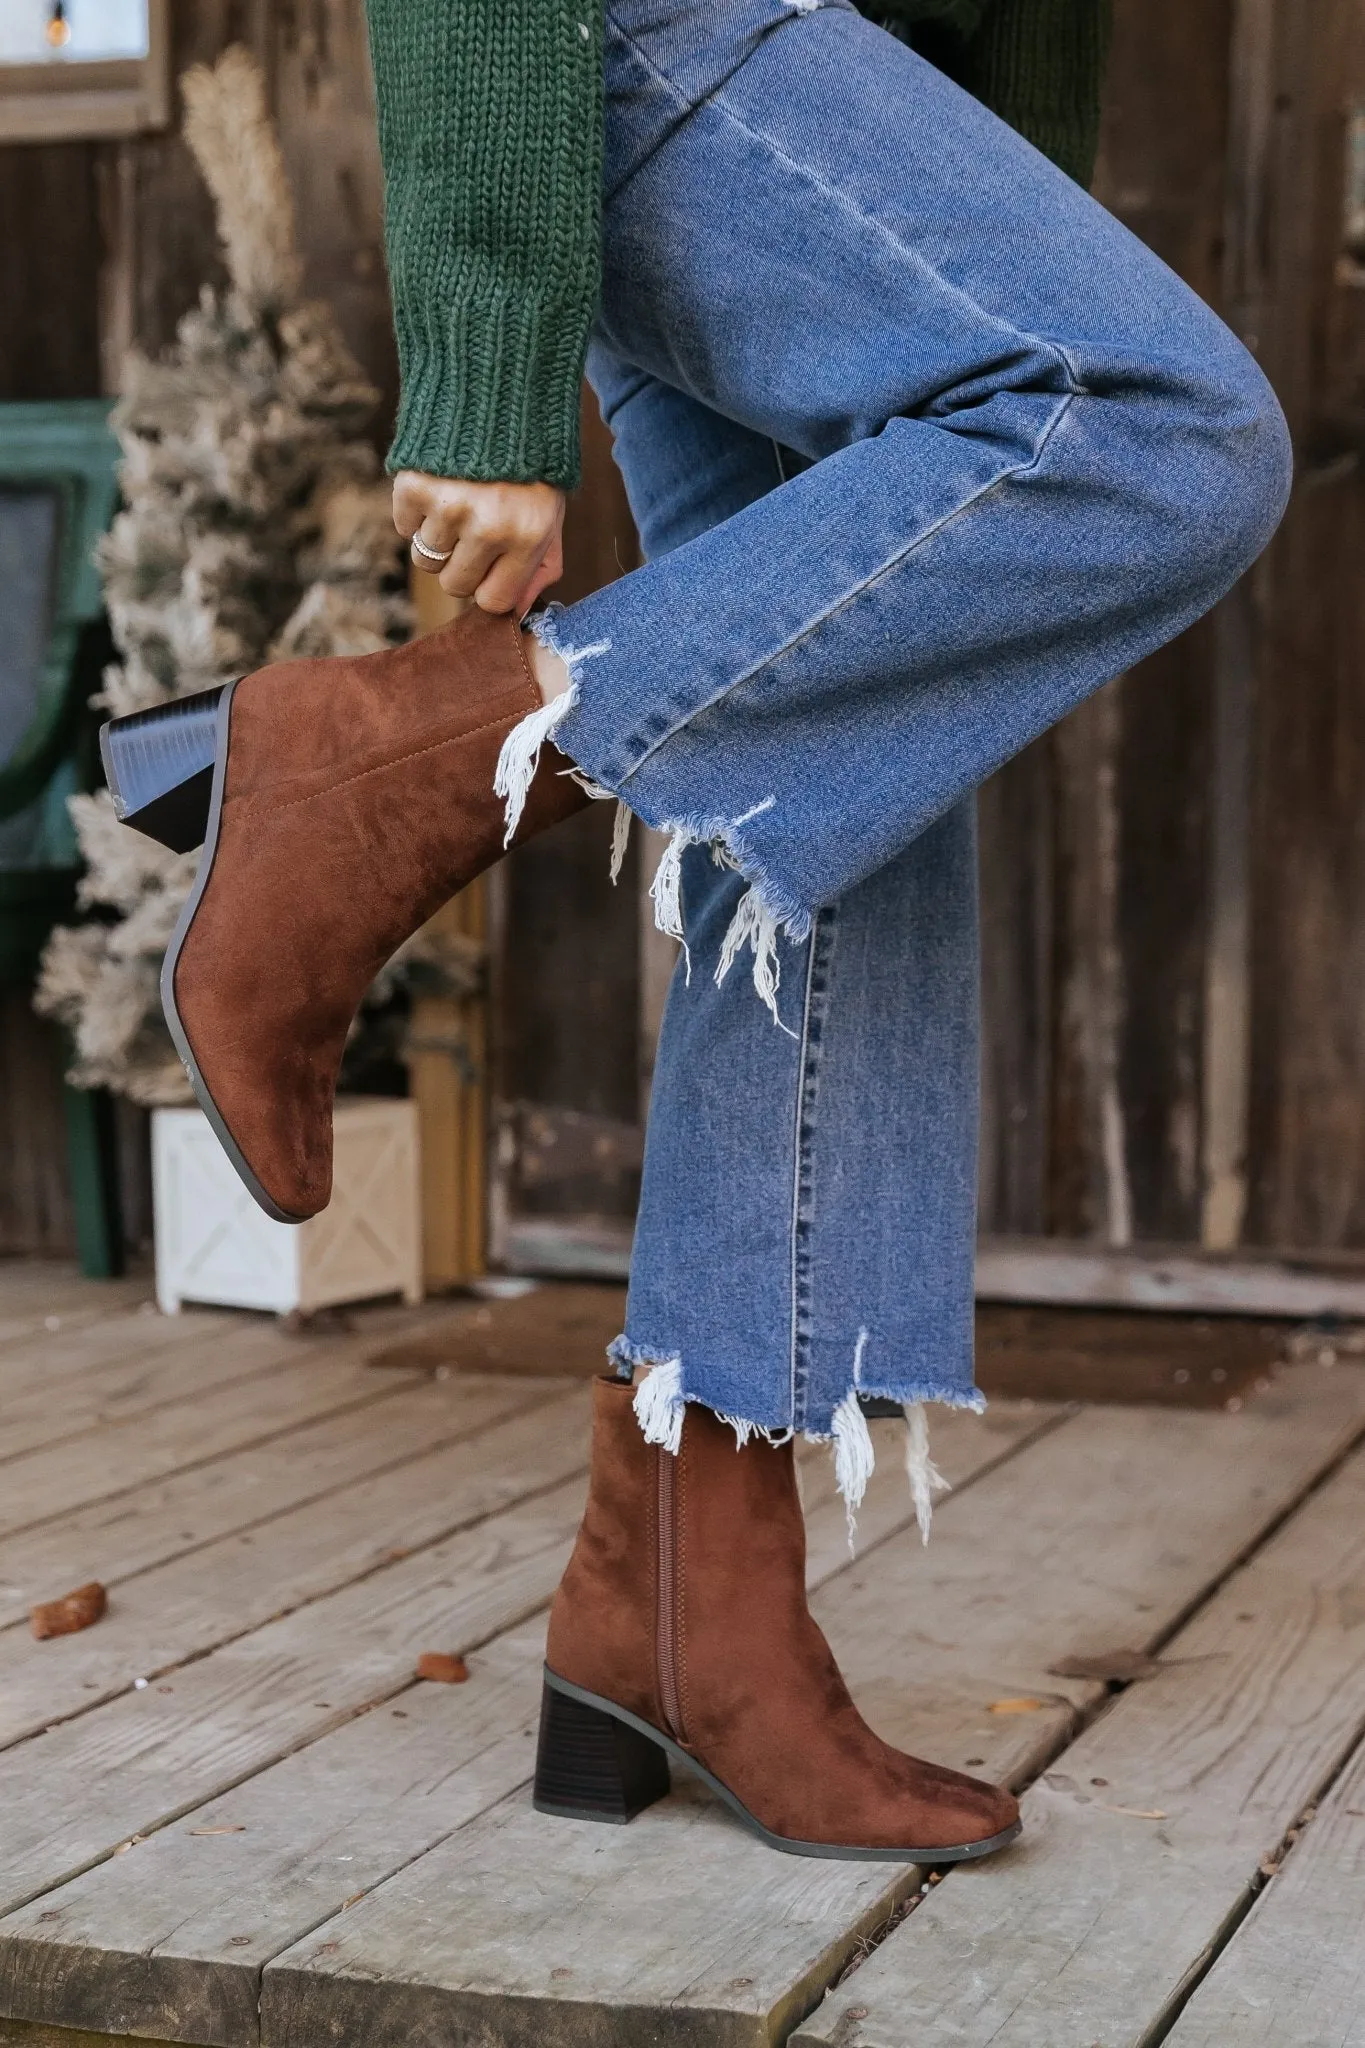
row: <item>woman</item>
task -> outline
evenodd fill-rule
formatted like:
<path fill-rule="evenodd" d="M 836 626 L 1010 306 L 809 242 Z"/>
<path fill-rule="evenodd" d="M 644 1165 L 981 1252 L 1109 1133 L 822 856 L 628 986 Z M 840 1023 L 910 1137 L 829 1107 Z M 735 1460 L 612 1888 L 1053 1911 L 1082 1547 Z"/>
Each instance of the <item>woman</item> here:
<path fill-rule="evenodd" d="M 202 874 L 166 963 L 167 1012 L 202 1099 L 253 1191 L 276 1214 L 299 1219 L 328 1198 L 331 1096 L 344 1030 L 378 962 L 509 839 L 608 794 L 670 837 L 654 891 L 661 923 L 685 940 L 660 1047 L 626 1330 L 597 1389 L 591 1492 L 579 1543 L 552 1611 L 536 1800 L 547 1811 L 625 1820 L 667 1788 L 667 1756 L 685 1755 L 767 1840 L 806 1853 L 944 1862 L 994 1851 L 1018 1831 L 1008 1793 L 892 1751 L 861 1722 L 805 1604 L 793 1432 L 830 1438 L 851 1516 L 873 1463 L 863 1399 L 907 1407 L 911 1478 L 924 1527 L 933 1483 L 921 1403 L 979 1407 L 971 1366 L 977 1060 L 974 788 L 1081 699 L 1204 613 L 1265 546 L 1285 504 L 1290 462 L 1283 420 L 1258 368 L 1210 311 L 1086 195 L 1103 31 L 1101 0 L 904 0 L 900 39 L 920 20 L 938 66 L 840 0 L 607 0 L 605 27 L 594 0 L 369 0 L 403 394 L 392 459 L 397 526 L 468 615 L 424 643 L 363 661 L 297 664 L 249 678 L 213 706 L 218 764 Z M 564 491 L 576 481 L 578 382 L 585 352 L 647 552 L 648 565 L 577 605 L 518 621 L 559 572 Z"/>

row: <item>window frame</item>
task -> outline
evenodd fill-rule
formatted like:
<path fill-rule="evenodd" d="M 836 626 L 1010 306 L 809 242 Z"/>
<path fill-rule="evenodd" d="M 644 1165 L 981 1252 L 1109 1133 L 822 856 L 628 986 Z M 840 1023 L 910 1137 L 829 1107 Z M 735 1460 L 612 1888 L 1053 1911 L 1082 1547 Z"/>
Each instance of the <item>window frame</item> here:
<path fill-rule="evenodd" d="M 66 62 L 60 59 L 34 64 L 0 64 L 0 143 L 33 142 L 124 137 L 167 126 L 170 118 L 169 0 L 147 0 L 148 50 L 146 57 Z"/>

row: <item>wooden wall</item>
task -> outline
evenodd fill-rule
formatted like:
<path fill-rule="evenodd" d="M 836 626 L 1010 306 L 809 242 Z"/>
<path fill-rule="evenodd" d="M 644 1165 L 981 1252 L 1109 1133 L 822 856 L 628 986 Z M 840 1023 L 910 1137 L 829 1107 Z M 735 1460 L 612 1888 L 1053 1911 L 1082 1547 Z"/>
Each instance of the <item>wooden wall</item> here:
<path fill-rule="evenodd" d="M 1106 691 L 997 778 L 982 796 L 986 1013 L 982 1223 L 992 1232 L 1333 1249 L 1365 1247 L 1365 700 L 1361 687 L 1365 592 L 1365 294 L 1338 265 L 1346 105 L 1365 93 L 1365 0 L 1120 0 L 1098 189 L 1105 202 L 1224 312 L 1255 348 L 1286 404 L 1300 455 L 1299 483 L 1283 532 L 1257 571 L 1212 618 Z M 169 135 L 128 143 L 0 149 L 0 238 L 7 274 L 0 314 L 0 396 L 47 397 L 106 389 L 127 340 L 160 346 L 214 264 L 207 202 L 180 143 Z M 500 1078 L 503 1099 L 589 1120 L 612 1185 L 542 1194 L 544 1203 L 620 1210 L 639 1096 L 634 1023 L 658 963 L 641 975 L 636 906 L 601 877 L 602 815 L 511 864 L 501 883 Z M 391 399 L 394 377 L 382 263 L 379 188 L 359 0 L 183 0 L 174 10 L 177 69 L 240 39 L 264 62 L 296 186 L 311 286 L 336 302 L 352 343 Z M 593 483 L 577 510 L 570 585 L 583 589 L 632 560 L 628 517 L 595 433 Z"/>
<path fill-rule="evenodd" d="M 1201 1237 L 1202 1044 L 1212 698 L 1218 629 L 1207 620 L 1093 700 L 1004 770 L 981 794 L 986 1049 L 983 1074 L 982 1223 L 990 1233 L 1190 1241 Z M 1214 304 L 1223 302 L 1232 0 L 1145 6 L 1119 1 L 1096 191 L 1124 222 Z"/>
<path fill-rule="evenodd" d="M 121 355 L 132 340 L 151 352 L 164 346 L 205 280 L 220 278 L 209 200 L 186 149 L 174 132 L 123 142 L 0 147 L 0 263 L 0 398 L 47 399 L 97 395 L 115 388 Z M 308 287 L 336 305 L 349 341 L 386 396 L 375 431 L 384 439 L 397 386 L 382 248 L 380 177 L 360 0 L 181 0 L 171 9 L 175 74 L 238 41 L 250 47 L 265 68 L 293 182 Z M 16 999 L 0 1010 L 0 1250 L 71 1254 L 75 1232 L 65 1186 L 65 1137 L 60 1088 L 60 1045 L 52 1028 L 18 1012 Z M 144 1235 L 148 1224 L 145 1180 L 138 1170 L 137 1119 L 127 1119 L 126 1210 L 133 1238 Z"/>
<path fill-rule="evenodd" d="M 1325 1249 L 1365 1246 L 1365 549 L 1361 453 L 1365 440 L 1365 295 L 1339 265 L 1347 107 L 1365 95 L 1365 0 L 1201 0 L 1119 1 L 1098 190 L 1103 200 L 1221 310 L 1257 354 L 1285 404 L 1297 446 L 1299 480 L 1282 532 L 1260 565 L 1217 613 L 1082 709 L 982 792 L 988 1034 L 982 1223 L 992 1231 Z"/>
<path fill-rule="evenodd" d="M 1365 7 L 1357 0 L 1263 8 L 1268 81 L 1262 124 L 1252 143 L 1253 188 L 1245 226 L 1247 311 L 1261 330 L 1261 349 L 1294 426 L 1301 464 L 1295 504 L 1265 570 L 1256 636 L 1258 692 L 1250 853 L 1254 938 L 1251 990 L 1251 1161 L 1247 1233 L 1255 1240 L 1300 1245 L 1361 1246 L 1365 1239 L 1365 453 L 1365 274 L 1341 263 L 1344 118 L 1348 104 L 1365 105 Z"/>

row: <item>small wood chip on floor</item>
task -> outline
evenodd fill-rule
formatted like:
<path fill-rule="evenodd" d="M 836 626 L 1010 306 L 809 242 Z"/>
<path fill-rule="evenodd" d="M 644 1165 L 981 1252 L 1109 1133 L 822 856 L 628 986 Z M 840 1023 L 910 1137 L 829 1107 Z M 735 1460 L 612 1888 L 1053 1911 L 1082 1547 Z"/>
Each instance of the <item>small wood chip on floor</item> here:
<path fill-rule="evenodd" d="M 30 1612 L 30 1624 L 33 1636 L 40 1640 L 71 1634 L 91 1627 L 103 1617 L 107 1609 L 107 1591 L 100 1582 L 91 1581 L 56 1600 L 35 1605 Z"/>
<path fill-rule="evenodd" d="M 456 1684 L 465 1682 L 469 1676 L 468 1668 L 463 1658 L 445 1653 L 429 1652 L 420 1656 L 416 1668 L 417 1678 L 441 1683 Z"/>

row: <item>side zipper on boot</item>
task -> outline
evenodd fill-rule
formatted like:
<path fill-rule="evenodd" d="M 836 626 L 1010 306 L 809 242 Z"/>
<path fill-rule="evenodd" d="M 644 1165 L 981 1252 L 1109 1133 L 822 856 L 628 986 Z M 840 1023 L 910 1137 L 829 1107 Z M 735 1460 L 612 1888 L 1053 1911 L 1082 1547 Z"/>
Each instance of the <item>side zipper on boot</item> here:
<path fill-rule="evenodd" d="M 661 1447 L 656 1450 L 658 1464 L 657 1519 L 657 1589 L 656 1662 L 661 1704 L 668 1732 L 685 1749 L 687 1740 L 681 1705 L 680 1671 L 679 1550 L 677 1519 L 678 1471 L 681 1456 Z"/>

